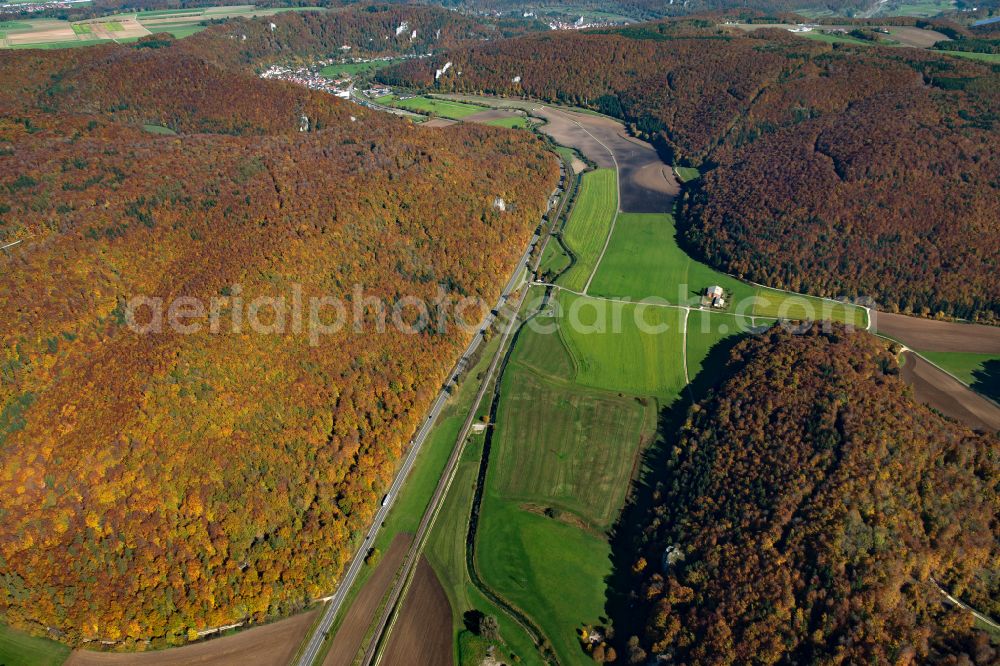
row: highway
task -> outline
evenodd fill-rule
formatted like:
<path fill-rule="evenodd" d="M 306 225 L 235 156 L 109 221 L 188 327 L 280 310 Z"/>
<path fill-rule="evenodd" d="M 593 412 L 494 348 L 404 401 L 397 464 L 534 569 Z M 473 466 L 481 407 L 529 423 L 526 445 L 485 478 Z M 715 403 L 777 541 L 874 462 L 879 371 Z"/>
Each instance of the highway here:
<path fill-rule="evenodd" d="M 391 486 L 387 492 L 386 500 L 378 510 L 365 537 L 340 581 L 336 593 L 323 599 L 328 602 L 319 624 L 311 636 L 298 662 L 298 666 L 311 666 L 319 654 L 328 633 L 363 565 L 365 556 L 375 539 L 414 463 L 436 420 L 445 406 L 450 395 L 448 389 L 467 366 L 483 341 L 483 332 L 493 324 L 495 316 L 506 303 L 510 295 L 518 285 L 525 270 L 528 266 L 531 254 L 540 237 L 535 233 L 499 298 L 496 305 L 483 321 L 479 332 L 475 335 L 449 375 L 445 385 L 432 404 L 427 417 L 416 434 Z"/>

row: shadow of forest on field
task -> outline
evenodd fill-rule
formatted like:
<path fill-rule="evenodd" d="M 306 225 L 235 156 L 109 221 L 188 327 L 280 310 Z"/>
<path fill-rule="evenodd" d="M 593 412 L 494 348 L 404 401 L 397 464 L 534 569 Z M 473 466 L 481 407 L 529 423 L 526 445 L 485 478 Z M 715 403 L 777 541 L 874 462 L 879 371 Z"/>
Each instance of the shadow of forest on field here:
<path fill-rule="evenodd" d="M 1000 360 L 988 360 L 983 365 L 981 369 L 977 369 L 972 372 L 974 381 L 971 385 L 972 389 L 989 398 L 996 402 L 1000 403 Z"/>
<path fill-rule="evenodd" d="M 703 363 L 703 368 L 694 378 L 679 398 L 660 412 L 655 440 L 643 453 L 638 476 L 630 490 L 629 497 L 618 520 L 608 535 L 611 546 L 612 574 L 607 578 L 606 613 L 615 634 L 613 643 L 623 663 L 628 663 L 628 637 L 642 634 L 644 619 L 633 596 L 635 580 L 632 567 L 643 544 L 643 532 L 648 522 L 649 512 L 657 502 L 656 497 L 658 490 L 670 484 L 666 463 L 677 440 L 692 405 L 706 396 L 717 386 L 723 377 L 723 370 L 733 348 L 749 334 L 729 336 L 713 346 Z M 659 562 L 650 562 L 649 566 L 659 566 Z"/>

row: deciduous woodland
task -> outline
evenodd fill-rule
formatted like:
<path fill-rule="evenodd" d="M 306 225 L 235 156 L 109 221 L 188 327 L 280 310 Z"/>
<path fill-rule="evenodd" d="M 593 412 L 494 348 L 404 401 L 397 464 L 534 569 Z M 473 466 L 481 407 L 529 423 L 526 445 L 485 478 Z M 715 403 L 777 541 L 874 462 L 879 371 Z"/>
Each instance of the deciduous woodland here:
<path fill-rule="evenodd" d="M 332 589 L 354 546 L 351 540 L 370 519 L 397 460 L 471 332 L 449 324 L 409 336 L 390 324 L 378 334 L 376 309 L 367 307 L 363 334 L 348 326 L 311 347 L 306 330 L 264 334 L 223 326 L 220 333 L 182 334 L 165 325 L 162 334 L 138 335 L 127 326 L 125 303 L 134 296 L 222 298 L 223 317 L 261 295 L 292 299 L 295 294 L 343 298 L 348 309 L 361 306 L 353 285 L 390 304 L 403 295 L 435 301 L 439 288 L 493 302 L 527 242 L 559 177 L 555 159 L 528 133 L 469 126 L 430 130 L 304 89 L 225 69 L 169 41 L 153 38 L 128 47 L 0 54 L 0 245 L 26 239 L 0 256 L 0 611 L 4 622 L 74 644 L 99 639 L 123 647 L 181 642 L 198 629 L 287 612 Z M 181 134 L 169 137 L 143 131 L 142 124 L 164 124 Z M 310 132 L 299 132 L 302 114 L 309 118 Z M 265 306 L 260 320 L 271 323 L 273 311 Z M 506 212 L 494 206 L 495 196 L 507 201 Z"/>
<path fill-rule="evenodd" d="M 627 120 L 638 134 L 651 137 L 676 163 L 700 166 L 705 173 L 690 189 L 679 208 L 682 238 L 693 253 L 730 273 L 769 285 L 834 297 L 870 297 L 885 309 L 994 321 L 1000 318 L 1000 225 L 1000 155 L 995 148 L 1000 137 L 996 109 L 1000 107 L 1000 73 L 986 65 L 912 49 L 834 47 L 773 30 L 741 35 L 726 33 L 708 21 L 667 22 L 599 32 L 537 35 L 461 47 L 429 60 L 405 62 L 380 74 L 385 80 L 454 91 L 523 95 L 590 107 Z M 448 59 L 454 65 L 435 82 L 434 72 Z"/>
<path fill-rule="evenodd" d="M 975 629 L 971 614 L 947 604 L 938 586 L 983 613 L 998 617 L 1000 604 L 996 565 L 1000 549 L 997 484 L 1000 479 L 997 436 L 976 434 L 914 402 L 899 379 L 895 359 L 874 336 L 837 327 L 824 332 L 817 325 L 801 336 L 778 329 L 740 343 L 733 351 L 718 391 L 693 407 L 671 452 L 634 560 L 633 616 L 644 624 L 626 648 L 632 663 L 645 663 L 646 655 L 668 654 L 673 663 L 959 663 L 994 664 L 998 655 L 985 633 Z"/>
<path fill-rule="evenodd" d="M 354 9 L 323 12 L 290 12 L 272 17 L 265 21 L 241 20 L 214 27 L 183 41 L 181 47 L 214 61 L 257 63 L 282 58 L 328 57 L 332 54 L 372 57 L 388 55 L 424 55 L 430 52 L 459 45 L 465 41 L 481 41 L 527 33 L 533 25 L 527 21 L 492 21 L 469 17 L 454 11 L 425 6 L 382 5 Z"/>

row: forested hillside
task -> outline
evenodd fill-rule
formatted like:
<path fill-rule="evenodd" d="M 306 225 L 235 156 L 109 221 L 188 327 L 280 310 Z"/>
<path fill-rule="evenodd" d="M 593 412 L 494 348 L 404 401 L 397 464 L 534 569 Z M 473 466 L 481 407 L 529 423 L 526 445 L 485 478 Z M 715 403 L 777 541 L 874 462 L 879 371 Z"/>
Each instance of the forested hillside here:
<path fill-rule="evenodd" d="M 999 655 L 986 634 L 974 628 L 972 615 L 947 604 L 938 586 L 995 619 L 1000 615 L 998 457 L 1000 443 L 994 435 L 977 435 L 914 402 L 897 376 L 899 370 L 884 343 L 865 333 L 836 328 L 824 333 L 817 325 L 801 336 L 777 329 L 736 346 L 717 393 L 694 406 L 672 450 L 634 562 L 633 616 L 645 625 L 629 643 L 630 663 L 646 663 L 651 655 L 667 655 L 669 663 L 708 664 L 783 663 L 863 664 L 886 663 L 995 664 Z"/>
<path fill-rule="evenodd" d="M 377 5 L 360 4 L 349 8 L 326 11 L 290 12 L 277 15 L 265 20 L 235 20 L 208 29 L 183 41 L 182 48 L 206 59 L 219 62 L 262 63 L 274 60 L 317 57 L 374 57 L 392 55 L 422 55 L 458 45 L 466 40 L 479 41 L 527 33 L 533 27 L 529 21 L 501 21 L 469 16 L 440 8 L 418 5 L 387 4 Z"/>
<path fill-rule="evenodd" d="M 1000 73 L 986 65 L 913 49 L 841 48 L 772 30 L 745 36 L 724 32 L 709 21 L 693 20 L 649 24 L 597 33 L 547 34 L 462 47 L 428 61 L 409 61 L 381 74 L 387 80 L 451 91 L 486 91 L 588 106 L 626 119 L 637 133 L 650 137 L 677 163 L 701 166 L 704 172 L 678 211 L 684 239 L 692 251 L 724 270 L 766 284 L 828 296 L 871 297 L 884 309 L 994 321 L 1000 318 L 1000 286 L 994 278 L 1000 268 L 1000 156 L 994 147 L 1000 138 L 996 109 L 1000 106 Z M 455 65 L 436 82 L 433 71 L 448 59 Z"/>
<path fill-rule="evenodd" d="M 472 126 L 430 130 L 308 90 L 217 67 L 173 43 L 151 39 L 130 47 L 112 45 L 72 51 L 1 53 L 0 62 L 0 246 L 21 241 L 0 254 L 0 621 L 74 644 L 99 639 L 123 648 L 181 642 L 198 629 L 287 612 L 332 589 L 393 472 L 393 466 L 470 334 L 447 317 L 410 335 L 390 323 L 380 331 L 374 297 L 390 307 L 404 295 L 438 303 L 438 292 L 494 300 L 538 222 L 558 175 L 555 161 L 530 134 Z M 164 311 L 179 296 L 217 304 L 218 326 L 182 305 L 181 328 L 171 327 L 167 310 L 159 333 L 136 333 L 155 318 L 143 310 L 130 321 L 126 303 L 139 296 L 162 298 Z M 311 339 L 311 298 L 335 298 L 364 317 Z M 142 124 L 167 125 L 176 136 L 146 132 Z M 329 304 L 319 313 L 323 325 L 339 320 Z M 400 320 L 412 324 L 418 314 L 407 308 Z"/>

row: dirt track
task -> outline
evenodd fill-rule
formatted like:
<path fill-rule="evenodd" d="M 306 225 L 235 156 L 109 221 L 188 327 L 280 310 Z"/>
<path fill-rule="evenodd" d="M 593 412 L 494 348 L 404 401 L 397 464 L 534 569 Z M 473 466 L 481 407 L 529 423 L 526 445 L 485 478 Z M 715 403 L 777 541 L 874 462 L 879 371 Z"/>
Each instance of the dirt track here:
<path fill-rule="evenodd" d="M 436 666 L 451 666 L 453 662 L 452 635 L 452 611 L 447 597 L 434 571 L 425 558 L 421 557 L 409 590 L 385 651 L 383 662 L 389 666 L 408 664 L 432 664 Z"/>
<path fill-rule="evenodd" d="M 65 663 L 67 666 L 185 666 L 201 664 L 210 664 L 214 666 L 287 666 L 314 620 L 316 612 L 312 611 L 284 620 L 255 628 L 233 635 L 179 648 L 143 653 L 105 653 L 76 650 Z"/>
<path fill-rule="evenodd" d="M 918 401 L 927 404 L 973 428 L 1000 432 L 1000 408 L 972 391 L 950 376 L 911 352 L 904 352 L 905 361 L 901 369 L 901 376 L 906 383 L 913 387 L 914 395 Z"/>
<path fill-rule="evenodd" d="M 882 312 L 877 312 L 873 326 L 881 334 L 899 341 L 911 348 L 920 351 L 963 352 L 991 354 L 1000 354 L 1000 327 L 939 321 Z"/>
<path fill-rule="evenodd" d="M 360 650 L 366 634 L 374 619 L 379 606 L 399 568 L 412 540 L 412 534 L 397 534 L 371 577 L 365 584 L 352 604 L 333 640 L 330 650 L 324 662 L 324 666 L 351 666 Z"/>

